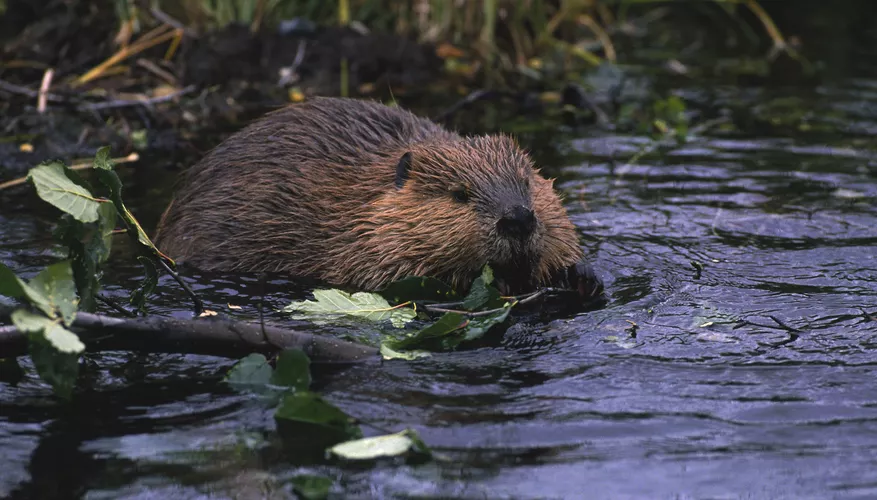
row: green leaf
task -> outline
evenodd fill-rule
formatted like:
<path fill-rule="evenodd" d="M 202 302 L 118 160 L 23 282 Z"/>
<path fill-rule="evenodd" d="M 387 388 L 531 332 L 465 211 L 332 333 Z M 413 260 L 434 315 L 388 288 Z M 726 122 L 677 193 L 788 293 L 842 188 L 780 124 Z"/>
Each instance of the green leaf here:
<path fill-rule="evenodd" d="M 347 414 L 324 400 L 318 395 L 308 391 L 285 394 L 275 415 L 278 425 L 283 425 L 287 433 L 291 430 L 290 425 L 297 430 L 296 434 L 303 432 L 313 432 L 325 434 L 334 440 L 353 439 L 362 437 L 361 430 Z"/>
<path fill-rule="evenodd" d="M 116 209 L 112 203 L 102 203 L 99 210 L 99 220 L 95 223 L 83 223 L 66 214 L 61 220 L 55 232 L 55 238 L 62 244 L 68 248 L 68 256 L 71 261 L 74 279 L 80 300 L 79 309 L 91 312 L 96 308 L 96 298 L 100 288 L 101 265 L 109 258 L 112 244 L 112 237 L 116 221 Z"/>
<path fill-rule="evenodd" d="M 2 263 L 0 263 L 0 294 L 12 298 L 23 298 L 28 297 L 28 286 L 24 281 L 17 277 L 12 270 Z"/>
<path fill-rule="evenodd" d="M 485 266 L 482 272 L 482 275 L 475 279 L 472 285 L 469 293 L 463 302 L 463 306 L 466 310 L 473 311 L 477 311 L 483 308 L 491 309 L 501 307 L 506 302 L 501 299 L 501 294 L 495 287 L 491 286 L 493 279 L 493 272 L 489 266 Z"/>
<path fill-rule="evenodd" d="M 130 302 L 136 309 L 141 310 L 144 308 L 147 297 L 152 294 L 158 283 L 158 272 L 154 263 L 151 258 L 142 255 L 137 258 L 142 265 L 144 269 L 145 276 L 140 286 L 131 295 Z"/>
<path fill-rule="evenodd" d="M 110 157 L 110 148 L 105 146 L 97 151 L 93 164 L 94 169 L 100 181 L 110 192 L 110 197 L 127 228 L 129 233 L 136 237 L 137 242 L 141 245 L 141 249 L 151 255 L 165 260 L 173 265 L 173 260 L 163 254 L 159 251 L 122 200 L 122 183 L 115 171 Z"/>
<path fill-rule="evenodd" d="M 79 363 L 77 354 L 60 352 L 53 346 L 41 334 L 29 334 L 29 347 L 31 358 L 40 377 L 52 386 L 56 394 L 65 399 L 69 399 L 78 376 Z"/>
<path fill-rule="evenodd" d="M 329 449 L 330 453 L 349 460 L 372 460 L 382 457 L 391 457 L 403 455 L 410 452 L 421 453 L 429 451 L 413 430 L 407 429 L 398 433 L 349 441 L 336 445 Z"/>
<path fill-rule="evenodd" d="M 454 300 L 457 296 L 456 292 L 448 285 L 441 281 L 430 277 L 407 277 L 391 283 L 378 292 L 379 294 L 392 303 L 397 304 L 409 301 L 420 303 L 439 302 Z"/>
<path fill-rule="evenodd" d="M 44 316 L 32 313 L 22 309 L 13 312 L 11 316 L 12 322 L 20 331 L 32 334 L 40 335 L 50 344 L 61 353 L 78 354 L 85 350 L 85 346 L 76 334 L 67 330 L 56 321 L 54 321 Z"/>
<path fill-rule="evenodd" d="M 30 170 L 27 178 L 33 183 L 40 198 L 72 216 L 82 222 L 93 222 L 98 220 L 98 210 L 102 202 L 92 196 L 88 190 L 70 180 L 65 173 L 66 168 L 60 161 L 38 165 Z"/>
<path fill-rule="evenodd" d="M 307 391 L 311 383 L 310 368 L 310 361 L 307 355 L 301 349 L 289 349 L 280 353 L 277 360 L 275 370 L 269 381 L 275 385 L 290 387 L 298 392 Z"/>
<path fill-rule="evenodd" d="M 52 306 L 50 299 L 43 294 L 42 291 L 29 285 L 18 277 L 6 266 L 0 263 L 0 294 L 13 298 L 25 298 L 30 304 L 44 312 L 47 316 L 55 317 L 55 312 Z"/>
<path fill-rule="evenodd" d="M 491 328 L 504 322 L 508 317 L 512 308 L 509 304 L 502 308 L 502 309 L 491 315 L 472 318 L 464 329 L 464 335 L 456 339 L 450 339 L 444 344 L 448 347 L 455 347 L 461 343 L 478 339 L 484 336 Z"/>
<path fill-rule="evenodd" d="M 230 369 L 224 380 L 231 385 L 241 387 L 258 386 L 260 387 L 269 384 L 272 376 L 273 370 L 264 355 L 256 353 L 252 353 L 239 361 Z"/>
<path fill-rule="evenodd" d="M 416 317 L 416 313 L 413 308 L 405 307 L 393 307 L 380 295 L 376 293 L 360 292 L 351 294 L 336 289 L 314 290 L 315 300 L 295 301 L 283 309 L 284 312 L 296 312 L 303 313 L 302 317 L 326 315 L 345 315 L 363 318 L 373 321 L 381 321 L 389 319 L 395 328 L 401 327 Z"/>
<path fill-rule="evenodd" d="M 293 487 L 293 491 L 300 497 L 305 500 L 323 500 L 328 498 L 330 490 L 334 482 L 331 478 L 315 475 L 302 474 L 294 477 L 291 481 Z"/>
<path fill-rule="evenodd" d="M 78 306 L 78 300 L 70 261 L 61 261 L 47 267 L 28 283 L 31 288 L 38 291 L 41 296 L 47 300 L 48 309 L 39 306 L 47 316 L 54 318 L 59 314 L 66 325 L 71 325 L 75 317 Z"/>
<path fill-rule="evenodd" d="M 467 325 L 468 321 L 464 316 L 458 313 L 445 313 L 438 321 L 420 330 L 401 339 L 395 340 L 386 340 L 382 343 L 394 351 L 409 350 L 419 348 L 428 349 L 431 347 L 436 347 L 441 348 L 441 340 L 454 332 L 463 328 Z"/>

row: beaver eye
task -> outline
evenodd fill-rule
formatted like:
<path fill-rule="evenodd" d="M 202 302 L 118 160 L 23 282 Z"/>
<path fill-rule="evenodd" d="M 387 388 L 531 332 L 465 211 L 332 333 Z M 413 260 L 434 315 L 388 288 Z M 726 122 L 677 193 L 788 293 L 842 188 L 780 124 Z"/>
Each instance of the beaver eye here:
<path fill-rule="evenodd" d="M 465 187 L 455 187 L 451 189 L 451 193 L 455 201 L 462 203 L 466 203 L 469 199 L 469 195 Z"/>

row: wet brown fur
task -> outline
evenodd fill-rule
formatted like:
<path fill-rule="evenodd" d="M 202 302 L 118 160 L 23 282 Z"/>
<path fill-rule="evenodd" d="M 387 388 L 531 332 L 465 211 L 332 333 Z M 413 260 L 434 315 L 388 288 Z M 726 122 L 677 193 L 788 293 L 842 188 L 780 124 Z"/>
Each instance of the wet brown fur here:
<path fill-rule="evenodd" d="M 433 275 L 456 286 L 466 287 L 486 263 L 531 288 L 548 282 L 554 272 L 578 261 L 582 256 L 575 230 L 549 180 L 541 177 L 526 154 L 507 136 L 462 137 L 403 110 L 368 101 L 327 98 L 318 98 L 275 111 L 228 138 L 187 172 L 181 189 L 162 217 L 156 239 L 159 248 L 171 256 L 207 270 L 274 272 L 313 277 L 335 284 L 376 290 L 392 280 L 411 275 Z M 518 203 L 535 211 L 537 224 L 526 240 L 510 239 L 498 233 L 496 223 L 505 208 Z M 400 188 L 395 185 L 396 168 L 403 154 L 411 152 L 409 177 Z M 468 202 L 457 201 L 451 193 L 464 187 L 469 194 Z"/>

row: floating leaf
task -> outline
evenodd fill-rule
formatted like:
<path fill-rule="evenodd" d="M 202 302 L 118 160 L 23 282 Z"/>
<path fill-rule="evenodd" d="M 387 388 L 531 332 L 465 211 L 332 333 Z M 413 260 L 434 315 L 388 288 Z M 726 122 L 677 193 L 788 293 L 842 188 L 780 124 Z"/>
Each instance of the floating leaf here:
<path fill-rule="evenodd" d="M 511 311 L 511 306 L 509 304 L 501 310 L 491 315 L 472 318 L 466 326 L 464 333 L 455 344 L 451 339 L 446 345 L 453 347 L 463 342 L 475 340 L 484 336 L 491 328 L 504 322 L 508 317 Z"/>
<path fill-rule="evenodd" d="M 350 460 L 372 460 L 382 457 L 391 457 L 403 455 L 410 452 L 420 453 L 429 452 L 417 435 L 413 430 L 407 429 L 398 433 L 354 440 L 341 443 L 330 448 L 329 453 Z"/>
<path fill-rule="evenodd" d="M 392 303 L 397 304 L 409 301 L 420 303 L 449 301 L 455 299 L 457 295 L 455 291 L 448 285 L 441 281 L 430 277 L 407 277 L 400 280 L 390 283 L 378 293 Z"/>
<path fill-rule="evenodd" d="M 41 336 L 47 341 L 56 349 L 62 353 L 79 354 L 85 350 L 85 346 L 81 341 L 77 335 L 64 328 L 55 320 L 50 319 L 44 316 L 32 313 L 22 309 L 13 312 L 11 316 L 12 321 L 18 330 L 31 334 L 36 334 Z"/>
<path fill-rule="evenodd" d="M 270 379 L 271 384 L 293 388 L 296 392 L 305 391 L 309 388 L 311 382 L 310 371 L 310 361 L 307 355 L 301 349 L 288 349 L 279 354 L 274 372 Z"/>
<path fill-rule="evenodd" d="M 305 500 L 323 500 L 328 498 L 330 490 L 334 482 L 331 478 L 314 475 L 303 474 L 294 477 L 291 481 L 293 487 L 293 491 L 301 498 Z"/>
<path fill-rule="evenodd" d="M 420 350 L 406 351 L 398 351 L 394 350 L 387 345 L 387 343 L 382 343 L 380 346 L 380 352 L 384 360 L 397 359 L 413 360 L 419 358 L 432 356 L 429 352 Z"/>
<path fill-rule="evenodd" d="M 230 369 L 225 378 L 226 382 L 233 386 L 241 387 L 258 386 L 264 386 L 269 384 L 272 376 L 273 370 L 264 355 L 256 353 L 252 353 L 239 361 Z"/>
<path fill-rule="evenodd" d="M 347 439 L 356 439 L 362 437 L 361 430 L 347 414 L 324 400 L 318 395 L 308 391 L 285 394 L 274 416 L 279 426 L 283 426 L 283 432 L 288 435 L 296 436 L 313 433 L 320 434 L 326 437 L 328 441 L 338 442 Z M 312 439 L 318 436 L 307 436 Z"/>
<path fill-rule="evenodd" d="M 286 312 L 299 312 L 308 315 L 346 315 L 364 318 L 374 321 L 381 321 L 389 319 L 394 327 L 401 327 L 416 317 L 416 313 L 412 308 L 406 307 L 390 306 L 386 299 L 377 293 L 359 292 L 351 294 L 335 289 L 327 290 L 314 290 L 315 301 L 308 300 L 293 302 L 282 310 Z"/>
<path fill-rule="evenodd" d="M 33 184 L 40 198 L 72 216 L 82 222 L 93 222 L 99 219 L 98 209 L 102 202 L 94 197 L 88 190 L 70 180 L 65 173 L 65 167 L 60 161 L 38 165 L 30 170 L 27 177 Z"/>
<path fill-rule="evenodd" d="M 427 348 L 430 346 L 441 345 L 441 340 L 450 334 L 465 327 L 469 321 L 464 316 L 458 313 L 445 313 L 439 320 L 415 333 L 409 335 L 404 338 L 396 340 L 385 340 L 383 344 L 394 351 L 409 350 L 419 348 Z"/>

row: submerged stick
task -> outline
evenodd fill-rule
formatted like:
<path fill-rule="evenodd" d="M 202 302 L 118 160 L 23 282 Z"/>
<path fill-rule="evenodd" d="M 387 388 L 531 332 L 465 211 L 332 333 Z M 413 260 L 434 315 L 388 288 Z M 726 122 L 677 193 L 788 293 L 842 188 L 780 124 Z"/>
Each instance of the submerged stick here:
<path fill-rule="evenodd" d="M 183 319 L 153 316 L 138 318 L 120 318 L 90 313 L 78 312 L 72 326 L 89 352 L 110 351 L 129 351 L 153 353 L 171 353 L 211 355 L 236 359 L 250 353 L 273 354 L 284 349 L 295 348 L 303 350 L 314 363 L 355 363 L 379 360 L 378 351 L 373 347 L 273 326 L 247 322 L 213 318 Z M 0 357 L 16 357 L 28 354 L 26 335 L 13 326 L 2 326 L 0 330 Z"/>

